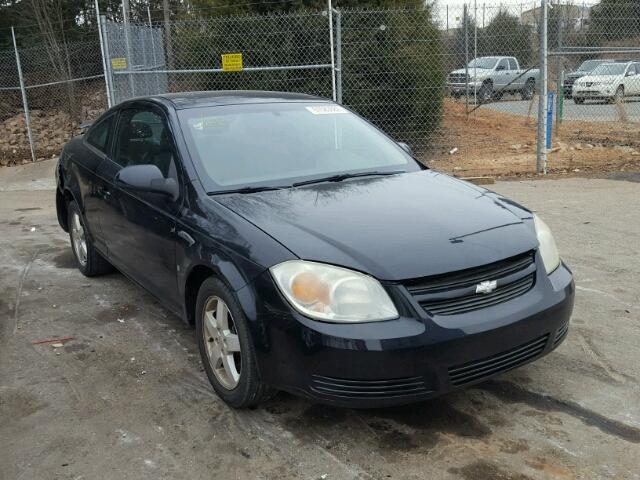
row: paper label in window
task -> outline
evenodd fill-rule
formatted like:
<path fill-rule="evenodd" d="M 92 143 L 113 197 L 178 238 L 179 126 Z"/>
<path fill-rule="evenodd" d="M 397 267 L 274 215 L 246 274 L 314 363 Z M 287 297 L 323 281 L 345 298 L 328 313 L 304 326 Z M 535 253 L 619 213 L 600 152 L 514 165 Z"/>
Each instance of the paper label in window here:
<path fill-rule="evenodd" d="M 318 105 L 314 106 L 307 106 L 306 109 L 310 112 L 315 115 L 324 115 L 341 114 L 350 113 L 346 109 L 338 105 Z"/>

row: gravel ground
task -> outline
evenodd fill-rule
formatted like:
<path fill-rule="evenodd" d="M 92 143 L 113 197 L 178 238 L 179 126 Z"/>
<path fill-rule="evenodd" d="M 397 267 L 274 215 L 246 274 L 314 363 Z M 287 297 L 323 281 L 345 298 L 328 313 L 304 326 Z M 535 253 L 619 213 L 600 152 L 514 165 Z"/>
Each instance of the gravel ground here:
<path fill-rule="evenodd" d="M 537 210 L 553 229 L 564 258 L 574 271 L 577 285 L 576 306 L 568 339 L 557 351 L 539 361 L 475 388 L 407 407 L 363 411 L 329 408 L 281 394 L 262 407 L 244 411 L 229 410 L 212 392 L 200 364 L 192 331 L 119 273 L 88 280 L 75 269 L 67 237 L 57 225 L 53 205 L 52 162 L 0 170 L 0 420 L 0 479 L 142 479 L 146 478 L 291 479 L 562 479 L 585 478 L 639 479 L 640 431 L 640 297 L 638 286 L 640 279 L 640 187 L 637 176 L 620 174 L 614 179 L 563 179 L 496 183 L 492 188 Z M 73 338 L 60 347 L 32 342 L 57 336 Z"/>

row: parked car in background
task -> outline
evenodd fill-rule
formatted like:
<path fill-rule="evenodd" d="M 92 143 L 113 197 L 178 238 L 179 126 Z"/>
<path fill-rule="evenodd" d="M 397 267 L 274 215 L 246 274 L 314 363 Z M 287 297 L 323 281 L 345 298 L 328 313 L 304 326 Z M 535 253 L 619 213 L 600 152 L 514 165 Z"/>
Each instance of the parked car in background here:
<path fill-rule="evenodd" d="M 176 93 L 129 100 L 108 110 L 82 135 L 71 140 L 63 149 L 56 171 L 57 183 L 56 204 L 59 223 L 68 234 L 78 269 L 90 277 L 117 268 L 160 300 L 169 309 L 193 326 L 205 371 L 217 395 L 234 408 L 255 405 L 279 388 L 324 403 L 344 406 L 373 407 L 414 402 L 468 386 L 536 360 L 557 348 L 566 337 L 574 299 L 573 275 L 560 259 L 552 234 L 544 222 L 532 212 L 494 192 L 426 168 L 412 157 L 409 147 L 397 143 L 355 113 L 326 99 L 293 93 L 232 91 Z"/>
<path fill-rule="evenodd" d="M 592 72 L 595 68 L 602 64 L 616 62 L 611 59 L 592 59 L 584 61 L 575 71 L 566 74 L 564 79 L 563 86 L 565 98 L 571 98 L 572 96 L 574 83 L 580 78 L 585 76 Z"/>
<path fill-rule="evenodd" d="M 627 62 L 625 63 L 612 63 L 602 64 L 595 68 L 589 75 L 582 77 L 574 84 L 573 95 L 574 102 L 581 105 L 586 99 L 604 100 L 611 103 L 624 101 L 625 97 L 636 96 L 640 95 L 640 62 Z"/>
<path fill-rule="evenodd" d="M 519 93 L 523 100 L 532 99 L 540 74 L 539 69 L 521 69 L 518 60 L 514 57 L 486 56 L 488 57 L 479 57 L 471 61 L 466 69 L 464 68 L 452 71 L 448 76 L 447 84 L 452 96 L 456 98 L 465 95 L 468 91 L 470 96 L 476 95 L 482 103 L 494 99 L 500 99 L 504 93 Z"/>

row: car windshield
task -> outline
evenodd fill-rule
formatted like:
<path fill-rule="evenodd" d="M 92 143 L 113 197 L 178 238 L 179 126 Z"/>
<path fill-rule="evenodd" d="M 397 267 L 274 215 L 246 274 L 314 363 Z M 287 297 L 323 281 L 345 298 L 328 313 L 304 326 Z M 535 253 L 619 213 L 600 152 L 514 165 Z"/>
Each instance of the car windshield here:
<path fill-rule="evenodd" d="M 498 57 L 481 57 L 473 60 L 469 63 L 468 68 L 474 68 L 493 69 L 499 59 Z"/>
<path fill-rule="evenodd" d="M 610 63 L 612 64 L 604 64 L 600 65 L 593 70 L 592 75 L 620 75 L 624 73 L 628 65 L 622 63 L 616 64 Z"/>
<path fill-rule="evenodd" d="M 600 65 L 606 62 L 602 60 L 587 60 L 582 63 L 578 69 L 578 71 L 589 72 L 591 71 L 599 65 Z"/>
<path fill-rule="evenodd" d="M 391 139 L 364 120 L 343 107 L 328 102 L 314 103 L 270 103 L 201 107 L 179 110 L 178 115 L 190 155 L 194 160 L 201 180 L 208 191 L 217 192 L 247 187 L 285 187 L 301 181 L 319 179 L 344 173 L 415 171 L 421 169 L 416 161 Z"/>

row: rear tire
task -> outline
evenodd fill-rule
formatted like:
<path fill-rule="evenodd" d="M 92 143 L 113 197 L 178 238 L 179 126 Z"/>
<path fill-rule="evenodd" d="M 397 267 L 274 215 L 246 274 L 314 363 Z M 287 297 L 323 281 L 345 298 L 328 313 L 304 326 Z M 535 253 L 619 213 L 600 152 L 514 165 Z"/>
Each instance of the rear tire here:
<path fill-rule="evenodd" d="M 203 282 L 198 293 L 196 308 L 196 335 L 204 369 L 213 388 L 219 397 L 230 406 L 236 408 L 246 408 L 262 403 L 274 395 L 276 391 L 262 383 L 257 365 L 256 355 L 247 320 L 234 294 L 228 286 L 218 278 L 210 277 Z"/>
<path fill-rule="evenodd" d="M 72 250 L 76 260 L 76 264 L 81 273 L 87 277 L 91 277 L 105 274 L 113 271 L 112 265 L 96 250 L 90 237 L 87 233 L 83 216 L 76 202 L 72 200 L 67 207 L 68 217 L 67 222 Z"/>

